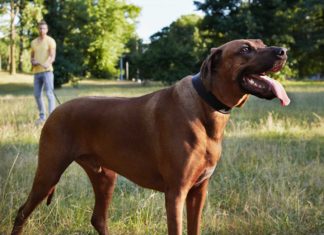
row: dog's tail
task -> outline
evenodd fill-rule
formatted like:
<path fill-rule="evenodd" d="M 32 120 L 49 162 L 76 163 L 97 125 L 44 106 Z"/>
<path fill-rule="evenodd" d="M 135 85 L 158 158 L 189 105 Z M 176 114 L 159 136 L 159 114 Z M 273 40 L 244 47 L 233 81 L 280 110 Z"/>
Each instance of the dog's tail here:
<path fill-rule="evenodd" d="M 47 197 L 47 203 L 46 204 L 47 206 L 50 205 L 51 202 L 55 191 L 55 187 L 53 187 L 50 191 Z"/>

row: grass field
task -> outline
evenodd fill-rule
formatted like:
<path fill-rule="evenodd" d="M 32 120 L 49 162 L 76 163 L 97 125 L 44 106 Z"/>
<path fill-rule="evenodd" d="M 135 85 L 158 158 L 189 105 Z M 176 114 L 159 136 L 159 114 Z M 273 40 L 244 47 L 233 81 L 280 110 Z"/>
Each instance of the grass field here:
<path fill-rule="evenodd" d="M 285 108 L 281 107 L 278 100 L 268 101 L 252 97 L 242 109 L 236 109 L 232 112 L 231 119 L 226 129 L 222 158 L 216 169 L 209 186 L 209 193 L 203 216 L 202 235 L 225 234 L 278 234 L 324 234 L 324 82 L 286 82 L 285 86 L 292 101 L 291 105 Z M 32 77 L 28 75 L 18 75 L 13 78 L 0 72 L 0 235 L 9 234 L 18 208 L 25 201 L 30 190 L 37 162 L 37 150 L 40 128 L 35 127 L 34 122 L 37 117 L 36 107 L 32 93 Z M 83 170 L 77 165 L 73 163 L 64 174 L 59 183 L 51 205 L 47 207 L 44 202 L 36 209 L 25 227 L 24 234 L 30 235 L 49 234 L 53 235 L 78 234 L 96 234 L 90 223 L 94 199 L 91 186 Z M 110 212 L 109 223 L 111 234 L 137 234 L 146 235 L 167 233 L 164 199 L 161 193 L 143 189 L 120 177 L 116 188 Z M 63 102 L 76 97 L 88 95 L 129 96 L 136 96 L 162 88 L 160 84 L 150 84 L 146 86 L 128 82 L 111 82 L 94 80 L 92 81 L 81 81 L 78 88 L 67 85 L 56 91 L 59 99 Z"/>

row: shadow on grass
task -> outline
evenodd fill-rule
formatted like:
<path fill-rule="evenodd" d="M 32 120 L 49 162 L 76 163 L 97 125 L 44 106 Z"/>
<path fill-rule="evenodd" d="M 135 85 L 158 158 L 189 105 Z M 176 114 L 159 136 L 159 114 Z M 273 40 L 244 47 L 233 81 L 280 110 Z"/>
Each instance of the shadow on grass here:
<path fill-rule="evenodd" d="M 295 136 L 291 134 L 269 132 L 269 133 L 250 135 L 243 137 L 224 137 L 223 148 L 223 157 L 229 157 L 231 162 L 238 160 L 243 156 L 249 157 L 250 156 L 256 157 L 262 159 L 266 156 L 273 157 L 278 160 L 285 158 L 292 163 L 299 165 L 306 165 L 314 161 L 323 164 L 324 162 L 324 136 L 319 135 L 315 135 L 311 137 L 305 137 Z"/>
<path fill-rule="evenodd" d="M 60 96 L 70 96 L 74 94 L 74 96 L 87 95 L 87 93 L 98 93 L 98 95 L 105 95 L 109 96 L 110 93 L 117 93 L 125 94 L 125 96 L 130 96 L 126 94 L 129 93 L 132 95 L 139 95 L 144 94 L 158 90 L 164 88 L 164 87 L 161 83 L 153 82 L 146 85 L 130 82 L 92 82 L 84 82 L 86 83 L 81 83 L 75 87 L 73 87 L 70 85 L 66 85 L 60 88 L 55 89 L 55 93 Z M 33 95 L 33 84 L 13 83 L 15 84 L 0 84 L 0 95 L 23 96 Z"/>
<path fill-rule="evenodd" d="M 33 86 L 29 84 L 15 83 L 13 84 L 0 84 L 0 95 L 7 95 L 20 96 L 24 96 L 29 95 L 33 93 Z"/>
<path fill-rule="evenodd" d="M 10 169 L 11 166 L 15 158 L 18 156 L 18 162 L 23 161 L 28 161 L 32 158 L 37 155 L 38 147 L 38 143 L 14 142 L 10 143 L 1 143 L 0 146 L 0 155 L 1 159 L 0 170 L 0 178 L 3 173 L 5 174 L 4 169 Z"/>
<path fill-rule="evenodd" d="M 63 88 L 63 89 L 67 89 L 71 90 L 72 89 L 81 93 L 85 93 L 83 92 L 89 93 L 98 92 L 98 95 L 108 95 L 112 92 L 116 93 L 116 92 L 127 95 L 127 93 L 134 94 L 148 93 L 151 92 L 161 89 L 166 88 L 161 83 L 155 82 L 150 83 L 145 85 L 137 83 L 131 82 L 113 82 L 109 83 L 100 83 L 102 84 L 94 83 L 83 83 L 76 87 L 71 87 L 71 86 Z"/>
<path fill-rule="evenodd" d="M 84 82 L 86 83 L 81 83 L 74 88 L 77 89 L 120 89 L 133 89 L 144 88 L 148 88 L 156 86 L 162 86 L 161 84 L 157 83 L 151 83 L 147 85 L 139 84 L 141 83 L 125 82 L 110 82 L 112 83 L 106 82 L 92 82 L 94 83 L 88 82 Z"/>

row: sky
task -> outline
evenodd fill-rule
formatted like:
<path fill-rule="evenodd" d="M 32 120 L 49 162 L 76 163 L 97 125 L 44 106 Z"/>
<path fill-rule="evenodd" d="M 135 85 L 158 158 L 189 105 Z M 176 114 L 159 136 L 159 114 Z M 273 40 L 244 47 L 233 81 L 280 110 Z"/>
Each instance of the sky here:
<path fill-rule="evenodd" d="M 177 20 L 180 16 L 190 14 L 195 14 L 202 15 L 202 12 L 196 10 L 196 8 L 194 4 L 194 0 L 128 0 L 127 2 L 133 4 L 142 8 L 141 13 L 138 19 L 137 30 L 139 37 L 143 39 L 145 42 L 149 42 L 149 37 L 155 33 L 159 31 L 164 27 L 169 26 L 173 21 Z"/>

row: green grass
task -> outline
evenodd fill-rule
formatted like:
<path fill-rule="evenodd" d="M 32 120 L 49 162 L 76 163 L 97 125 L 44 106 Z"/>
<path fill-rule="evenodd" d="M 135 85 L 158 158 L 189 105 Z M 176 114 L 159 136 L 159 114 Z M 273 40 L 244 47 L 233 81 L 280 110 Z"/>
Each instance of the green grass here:
<path fill-rule="evenodd" d="M 243 108 L 234 110 L 225 132 L 222 158 L 216 169 L 209 186 L 209 193 L 203 216 L 202 235 L 221 234 L 324 234 L 324 82 L 295 82 L 289 81 L 285 85 L 292 100 L 291 105 L 285 108 L 281 107 L 278 100 L 268 101 L 252 97 Z M 40 129 L 34 126 L 34 121 L 37 117 L 36 107 L 32 93 L 32 78 L 28 75 L 22 75 L 12 78 L 0 72 L 0 234 L 9 234 L 18 208 L 26 199 L 32 183 L 37 162 L 37 151 Z M 47 207 L 44 202 L 36 209 L 23 230 L 27 235 L 46 234 L 96 234 L 90 223 L 90 219 L 94 200 L 92 189 L 84 172 L 77 164 L 72 164 L 64 174 L 59 183 L 51 205 Z M 140 188 L 120 176 L 110 211 L 109 223 L 111 234 L 167 234 L 163 194 Z M 87 95 L 132 96 L 144 94 L 161 88 L 161 84 L 151 84 L 147 86 L 126 82 L 81 81 L 78 88 L 67 85 L 55 92 L 62 102 L 77 97 Z"/>

